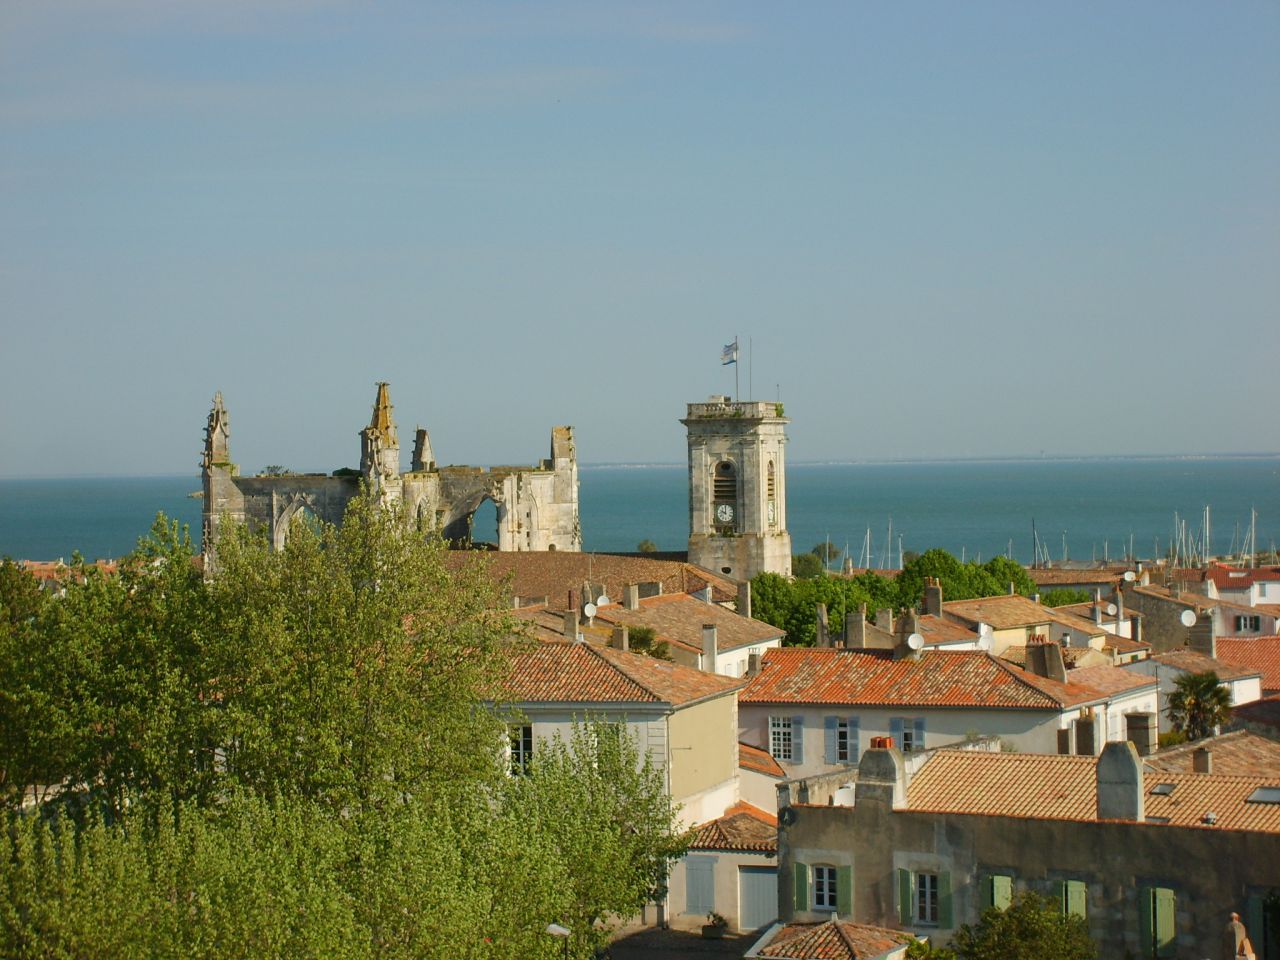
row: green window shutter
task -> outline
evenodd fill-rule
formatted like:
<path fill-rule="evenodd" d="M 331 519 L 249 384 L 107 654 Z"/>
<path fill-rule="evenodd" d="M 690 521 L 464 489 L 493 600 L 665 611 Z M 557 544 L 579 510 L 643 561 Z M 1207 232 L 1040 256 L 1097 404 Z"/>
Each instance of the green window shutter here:
<path fill-rule="evenodd" d="M 1086 919 L 1087 913 L 1087 889 L 1084 881 L 1071 880 L 1066 882 L 1065 887 L 1064 909 L 1067 916 L 1074 916 Z"/>
<path fill-rule="evenodd" d="M 995 875 L 990 878 L 990 901 L 989 905 L 1005 911 L 1010 905 L 1012 897 L 1012 878 L 1004 875 Z"/>
<path fill-rule="evenodd" d="M 1054 904 L 1058 911 L 1059 915 L 1066 915 L 1067 910 L 1066 903 L 1066 882 L 1059 880 L 1053 882 L 1053 898 Z"/>
<path fill-rule="evenodd" d="M 1143 929 L 1144 944 L 1149 944 L 1149 957 L 1162 958 L 1175 956 L 1175 940 L 1176 932 L 1175 917 L 1176 899 L 1173 891 L 1166 888 L 1145 888 L 1140 904 L 1144 908 Z"/>
<path fill-rule="evenodd" d="M 914 919 L 912 906 L 913 896 L 913 878 L 910 870 L 898 869 L 900 922 L 905 926 L 913 926 Z"/>
<path fill-rule="evenodd" d="M 951 885 L 951 880 L 949 872 L 938 873 L 938 920 L 940 928 L 949 929 L 954 927 Z"/>
<path fill-rule="evenodd" d="M 808 866 L 797 861 L 794 865 L 794 902 L 796 911 L 809 911 L 808 876 Z"/>
<path fill-rule="evenodd" d="M 853 901 L 853 872 L 851 866 L 838 867 L 837 874 L 837 912 L 841 918 L 851 918 L 853 911 L 852 905 Z"/>

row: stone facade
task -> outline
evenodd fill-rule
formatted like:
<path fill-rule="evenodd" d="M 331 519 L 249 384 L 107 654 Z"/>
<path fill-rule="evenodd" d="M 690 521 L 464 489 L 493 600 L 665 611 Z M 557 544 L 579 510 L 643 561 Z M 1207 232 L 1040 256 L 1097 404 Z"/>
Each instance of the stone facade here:
<path fill-rule="evenodd" d="M 691 563 L 745 581 L 764 571 L 791 575 L 791 541 L 786 525 L 785 426 L 789 422 L 782 414 L 782 404 L 771 402 L 733 402 L 727 397 L 712 397 L 708 402 L 688 404 L 685 420 L 688 440 L 690 528 L 688 555 Z"/>
<path fill-rule="evenodd" d="M 379 383 L 370 424 L 361 431 L 361 462 L 359 472 L 338 471 L 333 475 L 318 474 L 241 477 L 229 456 L 229 418 L 220 393 L 215 396 L 207 424 L 202 469 L 204 501 L 203 524 L 205 558 L 217 544 L 219 526 L 227 521 L 264 529 L 276 550 L 283 546 L 294 518 L 310 516 L 329 523 L 341 523 L 348 502 L 359 492 L 361 483 L 384 502 L 402 504 L 406 519 L 425 532 L 433 532 L 461 545 L 470 540 L 472 516 L 485 500 L 493 500 L 497 510 L 499 551 L 581 550 L 577 462 L 572 426 L 558 426 L 552 429 L 550 457 L 535 466 L 470 467 L 436 465 L 426 429 L 417 429 L 410 469 L 404 473 L 400 467 L 400 446 L 386 383 Z"/>

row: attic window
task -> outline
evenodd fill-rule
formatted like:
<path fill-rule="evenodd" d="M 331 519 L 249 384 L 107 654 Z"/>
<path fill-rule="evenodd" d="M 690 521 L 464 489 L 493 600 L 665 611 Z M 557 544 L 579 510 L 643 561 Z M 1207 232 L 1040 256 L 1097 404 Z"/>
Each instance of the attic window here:
<path fill-rule="evenodd" d="M 1246 803 L 1280 804 L 1280 787 L 1270 786 L 1265 786 L 1256 788 L 1246 799 Z"/>
<path fill-rule="evenodd" d="M 1144 821 L 1149 823 L 1166 824 L 1171 822 L 1170 818 L 1158 816 L 1146 816 Z"/>
<path fill-rule="evenodd" d="M 1177 784 L 1165 782 L 1157 784 L 1151 791 L 1151 795 L 1162 796 L 1167 796 L 1172 794 Z"/>

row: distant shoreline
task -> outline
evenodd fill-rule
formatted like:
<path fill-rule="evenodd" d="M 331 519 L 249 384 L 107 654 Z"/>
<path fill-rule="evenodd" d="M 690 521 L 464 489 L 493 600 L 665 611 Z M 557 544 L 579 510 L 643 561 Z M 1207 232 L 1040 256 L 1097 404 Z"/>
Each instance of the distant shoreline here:
<path fill-rule="evenodd" d="M 1254 453 L 1226 453 L 1138 454 L 1110 455 L 1025 455 L 924 458 L 880 458 L 812 460 L 793 460 L 788 464 L 792 468 L 838 466 L 955 465 L 1054 463 L 1084 463 L 1183 462 L 1228 461 L 1255 462 L 1273 460 L 1280 461 L 1280 452 Z M 198 478 L 198 472 L 186 473 L 126 474 L 0 475 L 0 481 L 120 480 Z M 581 462 L 578 468 L 590 470 L 625 469 L 629 470 L 686 468 L 685 462 L 606 462 Z"/>

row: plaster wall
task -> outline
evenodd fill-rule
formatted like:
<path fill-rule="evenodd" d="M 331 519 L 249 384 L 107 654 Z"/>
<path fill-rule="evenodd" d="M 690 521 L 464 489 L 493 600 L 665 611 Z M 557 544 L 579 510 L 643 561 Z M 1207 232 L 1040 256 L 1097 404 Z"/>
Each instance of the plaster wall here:
<path fill-rule="evenodd" d="M 719 913 L 728 921 L 730 930 L 737 932 L 748 932 L 741 929 L 740 922 L 741 913 L 739 872 L 741 867 L 760 867 L 776 869 L 777 861 L 776 855 L 735 851 L 699 850 L 690 851 L 690 856 L 714 859 L 713 876 L 715 912 Z M 671 924 L 675 929 L 698 930 L 706 921 L 705 913 L 688 913 L 688 889 L 686 879 L 686 860 L 682 859 L 673 867 L 669 880 L 669 915 Z"/>
<path fill-rule="evenodd" d="M 691 802 L 700 795 L 722 788 L 724 784 L 734 784 L 730 792 L 736 792 L 737 761 L 737 695 L 729 694 L 678 709 L 669 718 L 671 787 L 672 798 L 680 802 Z M 689 813 L 700 821 L 717 817 L 737 799 L 733 796 L 718 809 L 701 816 L 701 811 Z"/>

